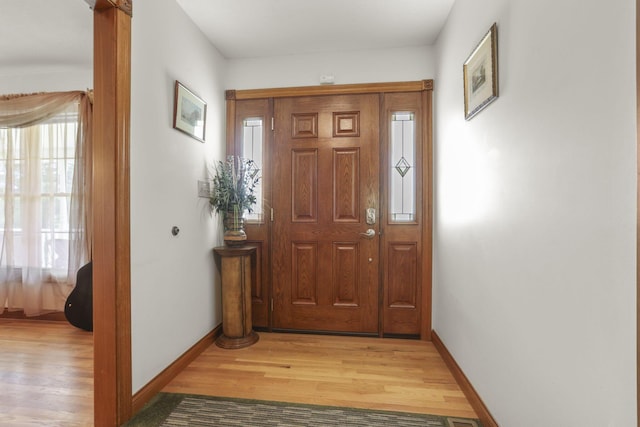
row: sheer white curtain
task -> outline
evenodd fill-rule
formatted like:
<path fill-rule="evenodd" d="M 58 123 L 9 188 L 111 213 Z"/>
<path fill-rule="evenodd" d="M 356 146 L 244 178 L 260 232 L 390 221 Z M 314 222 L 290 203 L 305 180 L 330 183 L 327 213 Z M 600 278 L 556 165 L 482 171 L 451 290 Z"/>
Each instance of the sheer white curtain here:
<path fill-rule="evenodd" d="M 91 104 L 84 91 L 0 97 L 0 305 L 0 309 L 23 310 L 28 317 L 54 311 L 63 311 L 66 298 L 73 288 L 77 270 L 90 259 L 91 237 L 90 211 L 91 155 Z"/>

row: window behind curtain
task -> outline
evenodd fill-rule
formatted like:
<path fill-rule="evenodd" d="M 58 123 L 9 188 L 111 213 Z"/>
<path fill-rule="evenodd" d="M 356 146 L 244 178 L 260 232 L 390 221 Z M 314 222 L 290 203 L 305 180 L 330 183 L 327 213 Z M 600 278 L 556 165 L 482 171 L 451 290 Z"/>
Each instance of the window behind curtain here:
<path fill-rule="evenodd" d="M 17 268 L 24 267 L 41 268 L 43 281 L 67 278 L 70 223 L 69 218 L 78 127 L 78 116 L 76 112 L 67 112 L 58 115 L 44 123 L 27 128 L 0 129 L 0 223 L 8 225 L 8 229 L 13 231 L 13 236 L 5 235 L 6 229 L 0 229 L 3 240 L 3 266 Z M 37 244 L 35 248 L 26 248 L 31 243 Z M 39 265 L 28 265 L 36 259 Z M 29 254 L 29 250 L 38 252 Z"/>
<path fill-rule="evenodd" d="M 91 92 L 71 91 L 20 95 L 0 95 L 0 305 L 12 311 L 23 311 L 26 316 L 34 316 L 53 311 L 63 311 L 66 299 L 75 284 L 77 270 L 91 259 L 91 145 L 92 119 Z"/>

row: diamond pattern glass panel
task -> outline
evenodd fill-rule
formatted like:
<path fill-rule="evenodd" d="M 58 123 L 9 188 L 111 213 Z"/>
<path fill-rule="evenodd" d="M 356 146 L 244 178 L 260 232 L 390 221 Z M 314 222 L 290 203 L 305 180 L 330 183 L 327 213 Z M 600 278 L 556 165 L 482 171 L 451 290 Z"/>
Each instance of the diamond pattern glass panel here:
<path fill-rule="evenodd" d="M 391 222 L 402 223 L 414 221 L 416 212 L 416 198 L 415 153 L 416 149 L 415 132 L 415 116 L 413 112 L 396 112 L 391 115 L 390 155 L 391 163 L 389 202 Z"/>
<path fill-rule="evenodd" d="M 410 169 L 410 166 L 406 159 L 403 156 L 397 164 L 396 164 L 395 168 L 403 178 Z"/>

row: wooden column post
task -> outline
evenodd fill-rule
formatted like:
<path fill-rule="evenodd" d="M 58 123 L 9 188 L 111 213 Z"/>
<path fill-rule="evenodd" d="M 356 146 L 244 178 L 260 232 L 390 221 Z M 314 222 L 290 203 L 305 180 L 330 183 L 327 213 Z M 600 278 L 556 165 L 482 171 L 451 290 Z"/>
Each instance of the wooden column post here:
<path fill-rule="evenodd" d="M 94 68 L 93 217 L 94 232 L 93 251 L 94 359 L 94 426 L 119 426 L 131 417 L 132 403 L 130 289 L 129 143 L 130 121 L 130 72 L 132 0 L 96 0 L 94 8 Z"/>

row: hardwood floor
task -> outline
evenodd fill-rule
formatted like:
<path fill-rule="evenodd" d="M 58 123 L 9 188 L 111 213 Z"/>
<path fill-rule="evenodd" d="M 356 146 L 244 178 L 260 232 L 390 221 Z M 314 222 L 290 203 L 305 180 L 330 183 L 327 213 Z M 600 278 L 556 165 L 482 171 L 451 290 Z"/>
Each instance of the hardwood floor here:
<path fill-rule="evenodd" d="M 0 318 L 0 382 L 1 386 L 0 411 L 0 426 L 34 426 L 38 425 L 74 427 L 84 427 L 93 425 L 93 339 L 92 334 L 73 327 L 68 322 L 52 321 L 40 321 Z"/>
<path fill-rule="evenodd" d="M 432 344 L 424 341 L 350 337 L 262 333 L 258 343 L 243 350 L 225 350 L 212 345 L 162 391 L 329 405 L 379 409 L 476 418 L 475 414 Z M 77 329 L 65 322 L 0 319 L 0 426 L 32 426 L 36 425 L 82 427 L 93 425 L 93 334 Z"/>
<path fill-rule="evenodd" d="M 225 350 L 212 345 L 173 380 L 163 391 L 255 399 L 388 410 L 474 418 L 477 417 L 432 343 L 414 340 L 267 333 L 261 332 L 259 341 L 251 347 L 237 350 Z"/>

